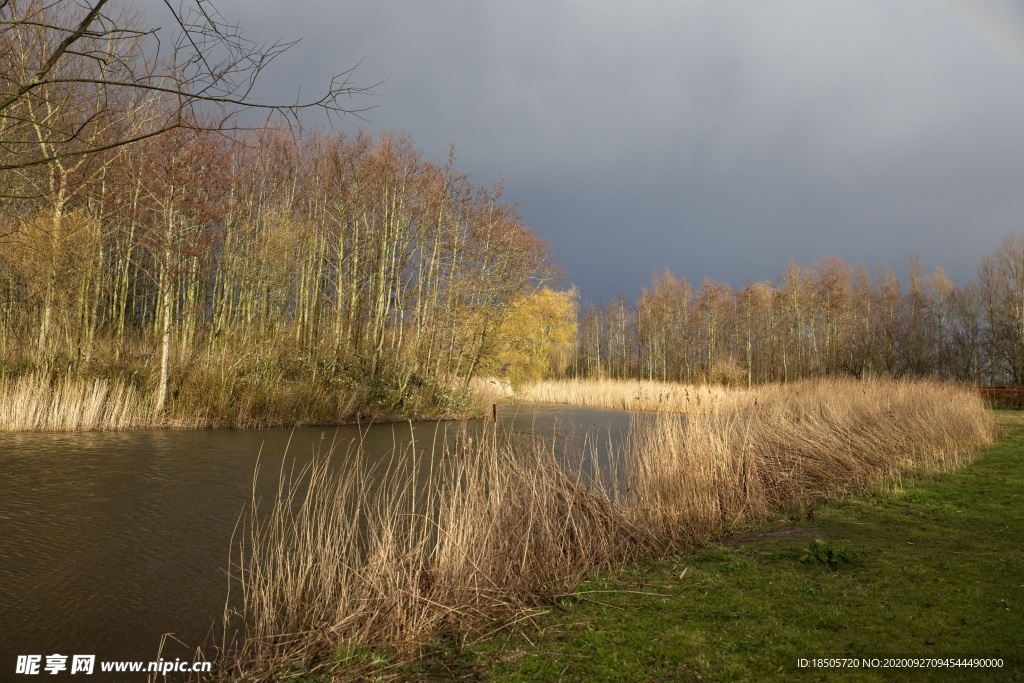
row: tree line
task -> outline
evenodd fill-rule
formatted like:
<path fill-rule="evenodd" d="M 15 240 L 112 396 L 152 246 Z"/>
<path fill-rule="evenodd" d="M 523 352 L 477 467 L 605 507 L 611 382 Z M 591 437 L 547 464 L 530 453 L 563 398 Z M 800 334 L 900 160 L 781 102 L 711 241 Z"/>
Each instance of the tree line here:
<path fill-rule="evenodd" d="M 318 100 L 285 106 L 258 104 L 250 96 L 256 77 L 289 44 L 253 45 L 207 3 L 167 7 L 178 33 L 165 45 L 130 4 L 102 0 L 83 3 L 0 0 L 0 376 L 119 378 L 153 393 L 155 413 L 200 411 L 232 424 L 332 420 L 368 413 L 421 414 L 461 406 L 469 379 L 491 363 L 496 335 L 520 299 L 530 296 L 554 276 L 547 246 L 528 229 L 498 188 L 480 188 L 456 168 L 453 152 L 443 164 L 426 162 L 408 136 L 310 132 L 278 121 L 242 127 L 240 115 L 254 109 L 300 119 L 305 107 L 343 114 L 340 97 L 364 91 L 337 77 Z"/>
<path fill-rule="evenodd" d="M 313 135 L 297 140 L 283 129 L 265 128 L 230 143 L 211 131 L 181 129 L 132 145 L 91 163 L 88 169 L 67 169 L 57 161 L 20 174 L 22 193 L 37 199 L 4 202 L 3 220 L 7 228 L 0 260 L 0 357 L 8 368 L 54 368 L 72 373 L 129 374 L 155 378 L 158 411 L 190 372 L 214 394 L 230 394 L 235 383 L 249 381 L 270 385 L 284 377 L 374 387 L 382 409 L 400 409 L 412 390 L 429 384 L 433 391 L 469 380 L 485 362 L 495 334 L 514 304 L 553 276 L 547 246 L 530 231 L 497 189 L 478 188 L 449 161 L 442 166 L 425 161 L 407 136 Z"/>
<path fill-rule="evenodd" d="M 340 96 L 363 92 L 336 78 L 319 100 L 285 106 L 252 104 L 249 94 L 257 76 L 288 45 L 253 46 L 206 3 L 170 13 L 179 31 L 164 53 L 141 17 L 113 0 L 82 3 L 0 0 L 0 376 L 120 378 L 152 393 L 156 413 L 204 410 L 217 421 L 241 424 L 348 418 L 361 412 L 419 414 L 465 404 L 465 390 L 474 374 L 502 375 L 521 382 L 557 374 L 753 384 L 838 374 L 940 377 L 982 383 L 1024 383 L 1024 239 L 1011 237 L 981 263 L 976 280 L 958 288 L 938 269 L 925 276 L 915 260 L 905 285 L 888 269 L 872 274 L 833 257 L 806 268 L 792 263 L 779 281 L 749 284 L 738 290 L 706 280 L 697 288 L 666 271 L 633 303 L 620 297 L 577 313 L 576 292 L 548 290 L 558 274 L 546 245 L 529 230 L 498 188 L 480 188 L 456 168 L 453 152 L 443 164 L 426 162 L 407 135 L 324 134 L 273 123 L 242 127 L 238 116 L 252 106 L 298 119 L 306 106 L 341 114 Z"/>
<path fill-rule="evenodd" d="M 579 321 L 577 349 L 570 371 L 577 375 L 746 384 L 787 381 L 818 376 L 877 374 L 896 377 L 927 377 L 988 384 L 1024 384 L 1024 236 L 1008 236 L 996 252 L 983 258 L 974 280 L 958 288 L 939 267 L 925 276 L 918 259 L 912 259 L 905 284 L 889 268 L 881 268 L 873 275 L 862 265 L 852 267 L 833 255 L 810 267 L 791 263 L 779 281 L 750 283 L 738 289 L 706 279 L 698 288 L 667 271 L 657 275 L 634 303 L 620 295 L 604 303 L 585 306 Z"/>

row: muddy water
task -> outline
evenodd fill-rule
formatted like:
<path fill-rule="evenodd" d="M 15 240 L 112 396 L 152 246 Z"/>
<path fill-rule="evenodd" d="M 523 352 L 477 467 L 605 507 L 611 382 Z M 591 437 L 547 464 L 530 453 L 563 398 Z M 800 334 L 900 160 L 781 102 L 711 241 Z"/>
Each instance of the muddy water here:
<path fill-rule="evenodd" d="M 98 660 L 153 660 L 162 634 L 170 633 L 183 644 L 168 642 L 164 657 L 187 656 L 193 646 L 210 640 L 220 620 L 228 585 L 226 571 L 233 530 L 254 491 L 265 499 L 275 496 L 281 466 L 301 465 L 334 443 L 333 460 L 349 457 L 348 444 L 362 439 L 369 464 L 389 457 L 394 448 L 405 448 L 412 434 L 420 451 L 464 428 L 479 428 L 479 422 L 378 425 L 361 432 L 354 427 L 240 431 L 146 431 L 119 433 L 0 434 L 0 681 L 26 679 L 13 675 L 18 654 L 96 654 Z M 559 443 L 586 441 L 598 455 L 621 443 L 630 420 L 627 413 L 586 409 L 510 406 L 499 411 L 500 426 L 514 432 L 556 435 Z M 260 475 L 253 480 L 258 460 Z"/>

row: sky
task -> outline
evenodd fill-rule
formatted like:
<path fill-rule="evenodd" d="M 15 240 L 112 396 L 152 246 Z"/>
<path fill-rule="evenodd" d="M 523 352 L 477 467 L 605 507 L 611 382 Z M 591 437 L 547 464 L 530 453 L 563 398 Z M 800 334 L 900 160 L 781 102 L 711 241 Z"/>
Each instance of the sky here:
<path fill-rule="evenodd" d="M 601 301 L 620 292 L 633 299 L 665 268 L 697 285 L 706 278 L 738 287 L 761 280 L 778 281 L 791 259 L 808 266 L 831 254 L 872 269 L 888 266 L 903 277 L 912 256 L 918 255 L 926 272 L 939 265 L 960 285 L 972 278 L 982 257 L 996 250 L 1004 235 L 1024 233 L 1024 3 L 1015 0 L 682 0 L 627 3 L 604 0 L 363 0 L 215 0 L 219 12 L 255 40 L 302 39 L 263 75 L 258 95 L 266 101 L 319 92 L 333 75 L 357 64 L 355 84 L 376 86 L 376 96 L 352 99 L 352 108 L 373 107 L 359 118 L 348 116 L 336 126 L 344 131 L 407 131 L 428 160 L 443 162 L 454 143 L 460 168 L 482 187 L 504 180 L 505 199 L 517 205 L 524 222 L 551 245 L 554 259 L 587 301 Z"/>

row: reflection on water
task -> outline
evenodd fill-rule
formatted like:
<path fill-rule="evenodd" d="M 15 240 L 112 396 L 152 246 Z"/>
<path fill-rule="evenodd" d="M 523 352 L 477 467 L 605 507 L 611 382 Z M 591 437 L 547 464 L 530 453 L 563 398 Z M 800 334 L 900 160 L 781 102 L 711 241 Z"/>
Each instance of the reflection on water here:
<path fill-rule="evenodd" d="M 226 573 L 232 533 L 253 492 L 267 500 L 276 494 L 281 466 L 302 465 L 334 444 L 333 461 L 346 458 L 350 445 L 362 439 L 370 466 L 396 449 L 401 453 L 414 435 L 417 451 L 427 452 L 462 429 L 478 429 L 479 423 L 382 424 L 361 431 L 354 427 L 245 431 L 157 431 L 57 434 L 41 433 L 0 434 L 0 655 L 0 680 L 12 676 L 17 654 L 96 654 L 98 659 L 152 659 L 161 635 L 169 632 L 192 647 L 208 639 L 223 610 L 227 584 Z M 499 411 L 501 429 L 557 437 L 557 444 L 584 443 L 599 455 L 618 445 L 626 433 L 629 415 L 621 412 L 557 407 L 509 406 Z M 184 657 L 189 651 L 177 645 L 164 653 Z M 261 474 L 254 483 L 257 460 Z"/>

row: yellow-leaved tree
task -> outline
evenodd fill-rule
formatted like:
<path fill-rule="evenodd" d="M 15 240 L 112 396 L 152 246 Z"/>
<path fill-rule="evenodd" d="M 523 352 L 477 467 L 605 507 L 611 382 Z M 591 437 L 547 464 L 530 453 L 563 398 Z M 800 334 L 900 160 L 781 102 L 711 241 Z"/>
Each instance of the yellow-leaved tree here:
<path fill-rule="evenodd" d="M 578 294 L 575 288 L 564 291 L 558 291 L 543 287 L 530 294 L 522 296 L 514 302 L 498 330 L 486 370 L 491 374 L 498 375 L 517 383 L 533 381 L 563 373 L 570 363 L 576 345 Z"/>

